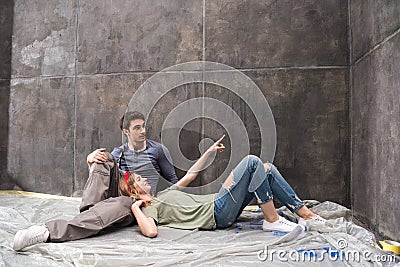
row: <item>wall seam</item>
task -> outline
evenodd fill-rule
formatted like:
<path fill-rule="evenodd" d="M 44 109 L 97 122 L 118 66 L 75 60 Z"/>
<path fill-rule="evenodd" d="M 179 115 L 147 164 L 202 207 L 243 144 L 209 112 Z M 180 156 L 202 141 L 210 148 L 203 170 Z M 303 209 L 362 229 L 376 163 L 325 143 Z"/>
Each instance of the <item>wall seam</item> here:
<path fill-rule="evenodd" d="M 206 38 L 206 0 L 202 0 L 202 26 L 203 24 L 202 31 L 202 62 L 203 60 L 202 69 L 202 81 L 203 79 L 202 86 L 202 96 L 201 112 L 202 116 L 201 123 L 201 135 L 200 139 L 202 140 L 203 139 L 205 135 L 205 130 L 204 132 L 205 126 L 205 119 L 204 121 L 205 107 L 204 101 L 205 93 L 205 76 L 204 78 L 205 72 L 206 48 L 205 49 Z M 200 184 L 203 184 L 204 182 L 203 176 L 201 174 L 200 179 Z M 205 151 L 205 145 L 203 142 L 203 145 L 202 150 Z M 201 191 L 200 191 L 202 194 L 202 189 Z"/>
<path fill-rule="evenodd" d="M 202 26 L 203 24 L 202 31 L 202 61 L 205 61 L 205 15 L 206 17 L 205 11 L 205 7 L 206 5 L 205 0 L 203 0 L 202 3 Z"/>
<path fill-rule="evenodd" d="M 349 135 L 349 140 L 348 138 L 349 144 L 349 176 L 350 182 L 348 191 L 350 203 L 350 207 L 352 211 L 352 217 L 353 215 L 354 200 L 353 195 L 353 124 L 352 113 L 353 91 L 353 70 L 352 59 L 353 61 L 352 52 L 353 54 L 352 46 L 352 42 L 351 19 L 351 0 L 347 0 L 347 33 L 348 55 L 348 71 L 349 75 L 348 80 L 349 86 L 348 107 Z"/>
<path fill-rule="evenodd" d="M 77 130 L 77 77 L 78 77 L 77 73 L 78 41 L 79 16 L 80 0 L 77 0 L 76 3 L 75 29 L 75 38 L 74 59 L 74 91 L 73 89 L 74 97 L 74 104 L 73 129 L 74 127 L 73 136 L 73 171 L 72 190 L 72 194 L 73 196 L 76 189 L 76 179 L 77 179 L 76 175 L 77 171 L 76 170 L 77 166 L 76 159 L 76 152 L 77 146 L 76 142 Z"/>
<path fill-rule="evenodd" d="M 392 39 L 398 34 L 400 33 L 400 27 L 398 27 L 394 32 L 390 34 L 385 38 L 381 41 L 379 42 L 372 48 L 367 52 L 361 56 L 355 61 L 353 65 L 356 65 L 375 51 L 379 49 L 381 47 L 386 43 Z"/>
<path fill-rule="evenodd" d="M 100 76 L 124 75 L 135 74 L 154 74 L 160 72 L 158 71 L 142 70 L 144 71 L 137 71 L 117 72 L 86 74 L 61 75 L 50 75 L 28 76 L 14 76 L 9 79 L 21 79 L 44 78 L 74 78 Z M 301 67 L 303 66 L 293 67 L 271 67 L 239 68 L 235 68 L 235 70 L 246 71 L 260 71 L 291 70 L 305 70 L 336 69 L 347 69 L 348 65 L 344 66 L 307 66 Z M 232 70 L 218 70 L 214 72 L 232 72 Z M 166 71 L 166 73 L 173 73 L 179 71 Z M 213 70 L 209 70 L 208 72 L 213 72 Z"/>
<path fill-rule="evenodd" d="M 234 68 L 241 71 L 247 71 L 262 70 L 260 71 L 267 70 L 273 70 L 271 71 L 278 70 L 310 70 L 329 69 L 347 69 L 348 67 L 348 65 L 342 66 L 337 66 L 331 65 L 333 66 L 304 66 L 284 67 L 262 67 L 256 68 L 258 67 L 252 68 Z"/>

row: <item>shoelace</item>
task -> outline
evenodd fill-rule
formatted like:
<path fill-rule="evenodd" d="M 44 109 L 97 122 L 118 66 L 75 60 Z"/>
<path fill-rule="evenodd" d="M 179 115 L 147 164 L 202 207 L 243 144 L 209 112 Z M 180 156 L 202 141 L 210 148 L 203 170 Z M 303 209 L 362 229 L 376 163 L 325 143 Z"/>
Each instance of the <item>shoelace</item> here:
<path fill-rule="evenodd" d="M 322 218 L 318 215 L 314 218 L 312 218 L 316 221 L 323 222 L 323 223 L 327 221 L 326 220 Z"/>
<path fill-rule="evenodd" d="M 43 242 L 43 233 L 37 233 L 36 235 L 29 240 L 29 242 L 30 240 L 29 245 L 31 245 Z"/>
<path fill-rule="evenodd" d="M 293 226 L 292 225 L 289 221 L 285 220 L 280 220 L 279 223 L 285 224 L 289 226 Z"/>

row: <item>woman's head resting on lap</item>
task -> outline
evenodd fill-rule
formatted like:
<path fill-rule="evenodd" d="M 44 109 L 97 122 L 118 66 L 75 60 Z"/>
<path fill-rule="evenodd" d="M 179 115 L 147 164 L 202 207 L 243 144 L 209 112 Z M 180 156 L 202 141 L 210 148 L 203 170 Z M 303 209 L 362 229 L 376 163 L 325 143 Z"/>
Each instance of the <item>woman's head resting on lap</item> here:
<path fill-rule="evenodd" d="M 122 177 L 119 181 L 119 195 L 124 196 L 128 196 L 132 197 L 136 199 L 141 199 L 141 196 L 146 195 L 151 195 L 149 194 L 151 187 L 147 182 L 147 179 L 142 177 L 138 174 L 137 174 L 133 172 L 132 173 L 128 173 L 125 177 Z"/>

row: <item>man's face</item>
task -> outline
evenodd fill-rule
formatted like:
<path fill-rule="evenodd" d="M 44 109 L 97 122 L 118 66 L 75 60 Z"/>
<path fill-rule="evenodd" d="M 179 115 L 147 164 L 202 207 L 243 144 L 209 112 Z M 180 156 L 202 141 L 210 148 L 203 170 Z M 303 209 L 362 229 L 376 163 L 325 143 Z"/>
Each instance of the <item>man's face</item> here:
<path fill-rule="evenodd" d="M 142 142 L 146 140 L 146 132 L 145 125 L 144 121 L 140 119 L 136 119 L 131 121 L 130 126 L 128 130 L 126 129 L 123 130 L 124 134 L 127 136 L 128 140 L 129 141 L 134 143 L 138 142 Z"/>

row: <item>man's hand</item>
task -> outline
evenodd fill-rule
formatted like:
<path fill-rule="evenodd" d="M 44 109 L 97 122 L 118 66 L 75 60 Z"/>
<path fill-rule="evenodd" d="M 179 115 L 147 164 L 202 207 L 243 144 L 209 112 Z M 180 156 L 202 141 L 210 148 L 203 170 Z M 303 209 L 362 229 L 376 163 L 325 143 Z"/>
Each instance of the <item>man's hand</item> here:
<path fill-rule="evenodd" d="M 106 148 L 99 148 L 94 151 L 87 156 L 87 163 L 89 166 L 89 167 L 94 163 L 104 163 L 108 161 L 108 158 L 106 154 L 105 155 Z"/>

